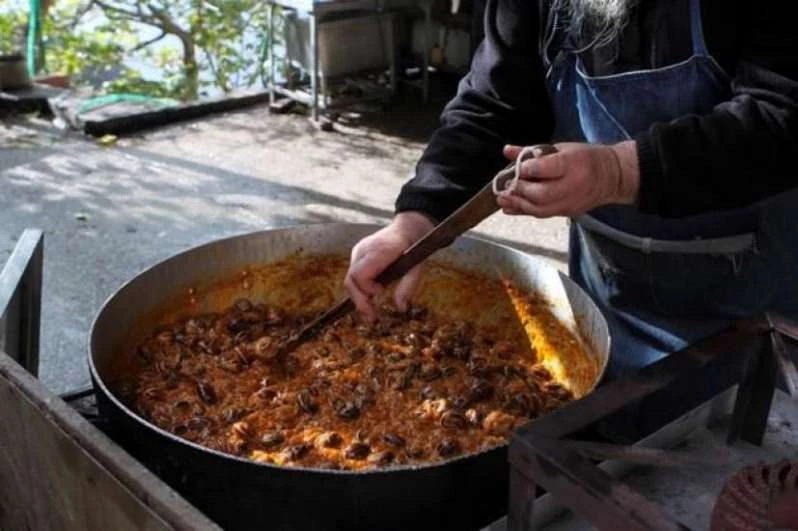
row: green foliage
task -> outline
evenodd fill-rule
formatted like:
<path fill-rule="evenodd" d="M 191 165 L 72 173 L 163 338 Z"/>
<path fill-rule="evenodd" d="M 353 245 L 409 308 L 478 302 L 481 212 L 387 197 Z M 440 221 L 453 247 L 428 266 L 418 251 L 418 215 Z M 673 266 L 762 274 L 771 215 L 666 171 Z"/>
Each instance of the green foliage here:
<path fill-rule="evenodd" d="M 100 87 L 102 92 L 114 91 L 146 93 L 153 96 L 192 99 L 207 89 L 227 92 L 254 85 L 264 78 L 263 44 L 268 35 L 268 6 L 261 0 L 57 0 L 44 21 L 45 70 L 70 74 L 77 85 L 114 75 Z M 21 8 L 0 11 L 0 35 L 12 35 L 13 28 L 24 27 L 27 16 Z M 149 65 L 159 72 L 158 80 L 151 80 L 131 64 Z M 0 42 L 0 46 L 11 47 L 8 43 Z"/>
<path fill-rule="evenodd" d="M 102 92 L 109 93 L 122 93 L 145 94 L 149 96 L 163 98 L 181 97 L 186 89 L 180 84 L 181 80 L 176 82 L 162 81 L 154 81 L 143 78 L 137 71 L 130 69 L 126 69 L 120 76 L 102 84 Z"/>
<path fill-rule="evenodd" d="M 44 22 L 43 29 L 45 53 L 45 62 L 44 71 L 62 73 L 70 75 L 76 85 L 87 84 L 90 76 L 101 76 L 105 73 L 119 69 L 125 57 L 125 42 L 132 40 L 132 30 L 129 26 L 125 27 L 113 28 L 108 25 L 92 19 L 84 3 L 77 0 L 64 0 L 58 2 Z"/>
<path fill-rule="evenodd" d="M 192 31 L 196 36 L 197 45 L 204 51 L 204 59 L 213 77 L 215 85 L 227 91 L 239 86 L 250 86 L 256 82 L 261 72 L 262 62 L 258 61 L 261 51 L 260 46 L 268 34 L 268 14 L 265 3 L 261 0 L 220 0 L 216 2 L 194 2 L 198 6 L 191 14 L 190 19 Z"/>
<path fill-rule="evenodd" d="M 0 54 L 6 55 L 7 54 L 20 53 L 24 51 L 24 43 L 25 27 L 27 23 L 27 18 L 24 13 L 18 10 L 6 12 L 0 11 L 0 42 Z"/>

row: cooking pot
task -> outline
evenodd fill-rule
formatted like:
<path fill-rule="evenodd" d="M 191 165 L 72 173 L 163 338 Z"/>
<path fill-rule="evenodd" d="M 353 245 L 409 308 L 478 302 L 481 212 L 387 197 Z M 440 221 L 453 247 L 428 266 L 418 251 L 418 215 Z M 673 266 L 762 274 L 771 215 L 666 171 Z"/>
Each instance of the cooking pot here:
<path fill-rule="evenodd" d="M 242 278 L 242 273 L 296 255 L 348 255 L 354 243 L 380 227 L 354 224 L 321 224 L 255 232 L 213 242 L 175 255 L 131 279 L 106 301 L 92 325 L 88 362 L 101 411 L 125 448 L 225 529 L 318 530 L 357 530 L 478 529 L 506 512 L 508 473 L 506 445 L 436 463 L 359 471 L 346 471 L 280 467 L 252 461 L 214 451 L 182 439 L 146 421 L 121 400 L 118 392 L 132 354 L 131 344 L 151 331 L 155 323 L 208 311 L 220 311 L 243 295 L 254 300 L 276 296 L 275 291 L 291 288 L 284 282 L 258 284 L 254 277 Z M 606 321 L 590 298 L 566 276 L 537 258 L 511 248 L 465 236 L 433 257 L 436 262 L 492 278 L 503 277 L 525 292 L 536 293 L 548 302 L 553 313 L 583 344 L 583 356 L 545 359 L 546 366 L 579 398 L 590 392 L 601 378 L 607 364 L 610 342 Z M 433 310 L 468 313 L 475 320 L 501 315 L 499 305 L 511 309 L 499 291 L 483 296 L 469 311 L 452 290 L 448 294 L 432 273 L 418 296 Z M 340 278 L 334 278 L 327 289 L 330 301 L 341 294 Z M 454 288 L 459 294 L 469 291 L 461 286 Z M 501 318 L 512 322 L 512 312 Z"/>
<path fill-rule="evenodd" d="M 26 67 L 25 57 L 21 54 L 14 54 L 10 55 L 0 55 L 0 90 L 5 90 L 10 91 L 30 88 L 31 84 Z"/>

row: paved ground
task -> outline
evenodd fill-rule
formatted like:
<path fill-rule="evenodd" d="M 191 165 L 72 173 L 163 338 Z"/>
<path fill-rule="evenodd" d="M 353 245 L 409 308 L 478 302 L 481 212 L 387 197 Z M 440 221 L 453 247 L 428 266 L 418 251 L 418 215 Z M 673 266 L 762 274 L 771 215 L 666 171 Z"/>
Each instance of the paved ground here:
<path fill-rule="evenodd" d="M 268 227 L 331 221 L 386 222 L 391 215 L 393 198 L 411 171 L 433 126 L 438 109 L 434 106 L 412 112 L 369 116 L 358 125 L 342 127 L 335 133 L 318 132 L 299 116 L 271 116 L 262 107 L 192 123 L 170 127 L 104 147 L 81 137 L 56 133 L 45 122 L 0 120 L 0 265 L 25 227 L 39 227 L 46 233 L 41 380 L 59 393 L 89 383 L 85 362 L 86 340 L 92 319 L 105 298 L 139 270 L 178 251 L 224 236 Z M 795 405 L 780 395 L 764 449 L 740 445 L 733 449 L 727 466 L 710 470 L 639 470 L 630 481 L 696 529 L 707 528 L 710 506 L 723 480 L 744 463 L 764 459 L 770 461 L 797 453 Z M 557 267 L 565 267 L 566 226 L 563 220 L 533 221 L 496 215 L 476 233 L 544 257 Z M 700 432 L 685 448 L 724 448 L 717 432 Z M 577 529 L 586 527 L 572 519 L 562 520 L 556 529 Z"/>

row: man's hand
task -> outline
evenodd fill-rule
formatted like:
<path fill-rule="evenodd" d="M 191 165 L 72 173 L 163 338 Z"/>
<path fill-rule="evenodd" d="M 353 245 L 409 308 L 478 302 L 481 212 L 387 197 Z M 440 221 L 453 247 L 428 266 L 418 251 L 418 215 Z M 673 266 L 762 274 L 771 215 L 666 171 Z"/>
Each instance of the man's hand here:
<path fill-rule="evenodd" d="M 521 166 L 520 179 L 514 191 L 506 197 L 498 197 L 498 204 L 506 215 L 530 215 L 541 218 L 556 216 L 577 216 L 598 207 L 611 204 L 635 204 L 639 189 L 639 172 L 635 141 L 626 141 L 610 146 L 582 143 L 564 143 L 554 145 L 560 152 L 524 161 Z M 522 148 L 518 146 L 505 146 L 503 155 L 514 161 Z"/>
<path fill-rule="evenodd" d="M 435 226 L 424 214 L 413 212 L 404 212 L 398 214 L 388 226 L 361 240 L 352 250 L 350 266 L 344 283 L 357 307 L 362 314 L 371 319 L 376 318 L 376 311 L 371 298 L 384 291 L 384 287 L 375 280 L 399 255 Z M 410 298 L 418 283 L 420 276 L 420 266 L 416 266 L 402 278 L 396 288 L 394 297 L 397 308 L 404 311 Z"/>

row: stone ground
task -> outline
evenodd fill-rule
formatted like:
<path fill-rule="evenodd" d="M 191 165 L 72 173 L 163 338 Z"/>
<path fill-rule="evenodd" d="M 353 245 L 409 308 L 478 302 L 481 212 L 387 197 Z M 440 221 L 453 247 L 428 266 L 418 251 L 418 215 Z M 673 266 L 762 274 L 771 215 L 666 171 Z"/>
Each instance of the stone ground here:
<path fill-rule="evenodd" d="M 331 133 L 317 131 L 302 116 L 270 115 L 264 106 L 173 126 L 123 139 L 107 148 L 79 135 L 58 132 L 44 120 L 0 116 L 0 265 L 6 259 L 24 228 L 37 227 L 45 231 L 45 259 L 42 328 L 41 380 L 52 390 L 60 393 L 89 384 L 86 360 L 87 331 L 102 302 L 118 287 L 142 269 L 177 252 L 220 237 L 272 227 L 335 221 L 386 223 L 391 216 L 394 197 L 409 174 L 437 120 L 442 100 L 420 109 L 414 98 L 407 99 L 395 109 L 383 114 L 370 114 Z M 726 466 L 710 470 L 639 469 L 631 478 L 632 484 L 696 529 L 707 528 L 710 508 L 723 480 L 743 464 L 762 459 L 770 461 L 797 454 L 795 405 L 780 395 L 764 449 L 737 445 Z M 545 257 L 554 266 L 565 269 L 567 225 L 562 219 L 539 221 L 497 215 L 481 225 L 475 234 Z M 685 448 L 722 448 L 718 433 L 705 430 L 693 437 Z M 571 518 L 560 521 L 556 529 L 580 529 L 586 526 Z"/>

